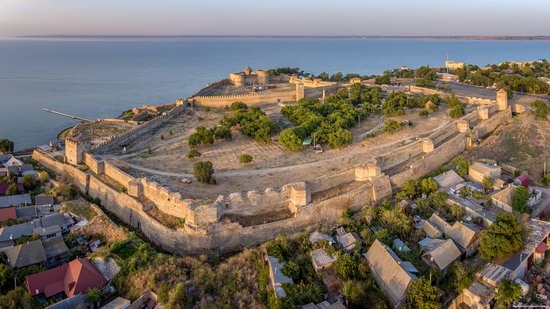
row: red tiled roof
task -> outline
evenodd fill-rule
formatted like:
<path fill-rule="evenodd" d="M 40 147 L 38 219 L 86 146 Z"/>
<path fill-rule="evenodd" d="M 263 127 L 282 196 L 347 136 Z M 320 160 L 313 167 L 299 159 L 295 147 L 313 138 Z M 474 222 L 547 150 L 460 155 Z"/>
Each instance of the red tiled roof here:
<path fill-rule="evenodd" d="M 544 253 L 548 248 L 548 246 L 546 242 L 543 242 L 541 243 L 537 246 L 536 251 L 540 253 Z"/>
<path fill-rule="evenodd" d="M 26 286 L 32 296 L 43 293 L 47 297 L 63 292 L 69 297 L 85 292 L 89 289 L 104 286 L 107 282 L 106 278 L 86 259 L 77 259 L 65 264 L 36 274 L 30 275 L 26 277 Z"/>
<path fill-rule="evenodd" d="M 11 219 L 17 219 L 16 211 L 15 207 L 10 207 L 6 208 L 0 208 L 0 222 L 2 222 Z"/>

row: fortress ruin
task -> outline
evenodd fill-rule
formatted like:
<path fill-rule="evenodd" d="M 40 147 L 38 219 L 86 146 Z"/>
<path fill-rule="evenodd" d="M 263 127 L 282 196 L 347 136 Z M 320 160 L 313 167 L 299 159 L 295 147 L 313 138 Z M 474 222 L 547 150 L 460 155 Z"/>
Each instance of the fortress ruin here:
<path fill-rule="evenodd" d="M 408 180 L 424 176 L 472 146 L 478 138 L 483 138 L 512 118 L 512 108 L 500 91 L 495 104 L 485 105 L 457 120 L 443 122 L 420 138 L 398 143 L 390 143 L 378 150 L 357 148 L 353 154 L 354 162 L 342 159 L 338 169 L 318 177 L 311 177 L 306 180 L 300 179 L 280 186 L 221 194 L 214 198 L 191 196 L 172 190 L 147 177 L 133 175 L 122 169 L 104 155 L 141 139 L 144 135 L 194 111 L 189 102 L 198 96 L 183 100 L 178 100 L 171 110 L 122 134 L 117 135 L 101 144 L 91 146 L 78 138 L 68 138 L 66 150 L 66 163 L 59 162 L 50 155 L 35 149 L 33 158 L 49 169 L 68 178 L 78 189 L 92 197 L 101 200 L 101 205 L 165 250 L 180 254 L 223 254 L 267 241 L 279 233 L 289 233 L 338 222 L 343 212 L 349 208 L 359 210 L 363 207 L 376 204 L 389 197 Z M 290 78 L 287 83 L 308 90 L 316 90 L 314 96 L 322 96 L 322 90 L 339 88 L 335 85 L 320 81 Z M 151 209 L 156 209 L 160 214 L 184 220 L 186 224 L 176 227 L 168 227 L 151 214 Z M 245 69 L 243 84 L 259 82 L 259 76 Z M 270 96 L 262 97 L 263 103 L 270 103 Z M 227 98 L 227 103 L 234 102 L 235 98 Z M 78 164 L 85 165 L 87 169 L 78 168 Z"/>

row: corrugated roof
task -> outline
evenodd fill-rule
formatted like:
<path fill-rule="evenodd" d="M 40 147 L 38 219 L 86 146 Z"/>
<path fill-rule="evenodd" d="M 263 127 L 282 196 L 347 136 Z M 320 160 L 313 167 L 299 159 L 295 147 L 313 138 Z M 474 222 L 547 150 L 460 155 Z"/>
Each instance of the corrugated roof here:
<path fill-rule="evenodd" d="M 444 270 L 447 266 L 460 257 L 461 253 L 455 244 L 452 239 L 448 239 L 448 240 L 423 255 L 424 258 L 441 270 Z"/>
<path fill-rule="evenodd" d="M 49 239 L 43 240 L 42 243 L 46 257 L 49 258 L 57 256 L 64 253 L 68 252 L 69 250 L 62 237 L 61 236 L 57 236 Z"/>
<path fill-rule="evenodd" d="M 319 267 L 325 267 L 329 265 L 330 265 L 336 261 L 336 257 L 333 255 L 334 256 L 330 256 L 321 248 L 317 249 L 310 252 L 311 257 L 315 264 Z"/>
<path fill-rule="evenodd" d="M 513 186 L 509 185 L 509 186 L 491 195 L 491 198 L 507 205 L 511 207 L 512 203 L 512 195 L 514 191 L 514 190 Z"/>
<path fill-rule="evenodd" d="M 364 256 L 367 260 L 370 269 L 376 281 L 386 296 L 394 306 L 402 302 L 406 295 L 407 289 L 412 280 L 417 280 L 416 276 L 406 271 L 402 265 L 400 260 L 391 249 L 377 240 L 376 239 Z"/>
<path fill-rule="evenodd" d="M 431 217 L 427 220 L 431 223 L 439 230 L 443 233 L 448 235 L 450 232 L 452 228 L 450 224 L 449 224 L 442 218 L 436 213 L 433 213 Z"/>
<path fill-rule="evenodd" d="M 43 248 L 41 240 L 34 240 L 18 246 L 12 247 L 6 250 L 5 253 L 11 266 L 19 268 L 41 263 L 46 260 L 46 256 Z"/>
<path fill-rule="evenodd" d="M 19 194 L 21 195 L 1 196 L 0 197 L 0 207 L 20 206 L 21 205 L 31 205 L 32 203 L 32 199 L 30 195 L 28 194 Z"/>
<path fill-rule="evenodd" d="M 433 238 L 438 238 L 442 236 L 442 232 L 440 230 L 427 220 L 425 220 L 422 225 L 422 228 L 428 237 Z"/>
<path fill-rule="evenodd" d="M 454 186 L 465 181 L 464 179 L 453 170 L 452 170 L 445 172 L 433 178 L 438 184 L 441 187 L 449 187 Z"/>

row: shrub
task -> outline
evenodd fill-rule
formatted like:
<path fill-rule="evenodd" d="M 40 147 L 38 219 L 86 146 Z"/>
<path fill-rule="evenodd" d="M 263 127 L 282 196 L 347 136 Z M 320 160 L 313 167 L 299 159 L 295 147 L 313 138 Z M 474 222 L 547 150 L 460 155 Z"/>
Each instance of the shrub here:
<path fill-rule="evenodd" d="M 331 148 L 339 148 L 352 142 L 353 138 L 352 134 L 349 130 L 341 128 L 338 128 L 337 130 L 328 134 L 328 143 Z"/>
<path fill-rule="evenodd" d="M 36 180 L 34 176 L 32 175 L 26 175 L 24 176 L 23 177 L 23 184 L 26 190 L 33 190 L 36 186 Z"/>
<path fill-rule="evenodd" d="M 389 133 L 392 134 L 397 131 L 401 128 L 401 124 L 397 121 L 392 119 L 387 119 L 389 120 L 385 120 L 384 125 L 384 131 Z"/>
<path fill-rule="evenodd" d="M 429 114 L 428 110 L 424 109 L 422 111 L 421 109 L 418 113 L 419 116 L 428 116 Z"/>
<path fill-rule="evenodd" d="M 195 148 L 191 148 L 188 153 L 188 155 L 187 155 L 189 159 L 194 159 L 192 158 L 200 157 L 201 155 L 201 153 Z"/>
<path fill-rule="evenodd" d="M 303 139 L 299 137 L 294 128 L 290 128 L 282 131 L 279 136 L 279 142 L 286 148 L 293 151 L 297 151 L 301 149 L 303 141 Z"/>
<path fill-rule="evenodd" d="M 67 199 L 67 200 L 72 199 L 78 194 L 78 192 L 72 185 L 68 184 L 61 184 L 56 188 L 54 190 L 54 195 L 55 197 Z"/>
<path fill-rule="evenodd" d="M 547 103 L 543 101 L 537 100 L 531 104 L 531 106 L 536 117 L 541 119 L 545 119 L 550 112 L 549 108 Z"/>
<path fill-rule="evenodd" d="M 241 102 L 233 102 L 231 105 L 231 110 L 234 111 L 245 111 L 249 108 L 248 107 L 245 103 Z"/>
<path fill-rule="evenodd" d="M 240 163 L 245 164 L 251 163 L 253 160 L 253 159 L 252 155 L 248 154 L 241 154 L 239 158 Z"/>
<path fill-rule="evenodd" d="M 188 141 L 188 143 L 190 147 L 194 147 L 205 144 L 213 144 L 214 142 L 214 138 L 212 132 L 206 128 L 202 126 L 200 126 L 196 128 L 196 132 L 190 135 Z"/>
<path fill-rule="evenodd" d="M 232 140 L 232 136 L 230 128 L 229 128 L 226 126 L 219 126 L 213 129 L 213 134 L 216 139 L 224 139 L 228 141 Z"/>
<path fill-rule="evenodd" d="M 214 171 L 212 163 L 209 161 L 199 161 L 194 164 L 194 175 L 199 182 L 201 182 L 209 184 L 215 184 Z"/>
<path fill-rule="evenodd" d="M 14 183 L 13 183 L 8 186 L 8 187 L 5 194 L 8 196 L 14 195 L 18 194 L 18 189 L 16 184 Z"/>
<path fill-rule="evenodd" d="M 43 184 L 47 182 L 48 180 L 49 182 L 49 177 L 48 173 L 44 171 L 40 171 L 38 175 L 39 180 L 41 184 Z"/>
<path fill-rule="evenodd" d="M 13 152 L 14 148 L 14 143 L 11 141 L 7 139 L 1 139 L 0 142 L 0 152 L 9 153 Z"/>

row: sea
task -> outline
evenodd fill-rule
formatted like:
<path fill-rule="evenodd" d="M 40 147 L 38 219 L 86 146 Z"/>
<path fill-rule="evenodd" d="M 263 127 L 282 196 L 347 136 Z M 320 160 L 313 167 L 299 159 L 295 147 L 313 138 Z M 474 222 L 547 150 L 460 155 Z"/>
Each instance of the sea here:
<path fill-rule="evenodd" d="M 311 73 L 330 72 L 357 73 L 363 75 L 379 74 L 386 70 L 406 66 L 413 68 L 424 65 L 443 66 L 446 58 L 480 65 L 514 60 L 521 61 L 543 59 L 550 59 L 550 41 L 406 39 L 314 38 L 191 38 L 105 39 L 36 39 L 4 38 L 0 41 L 0 139 L 7 138 L 15 142 L 16 151 L 46 144 L 64 129 L 76 124 L 77 120 L 44 112 L 45 108 L 89 119 L 120 116 L 121 111 L 145 104 L 160 104 L 191 96 L 208 83 L 225 78 L 229 72 L 240 71 L 247 66 L 257 69 L 281 67 L 297 67 Z"/>

